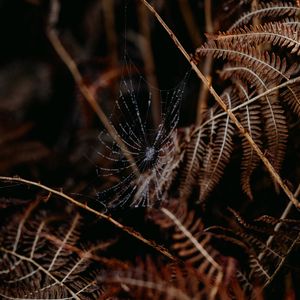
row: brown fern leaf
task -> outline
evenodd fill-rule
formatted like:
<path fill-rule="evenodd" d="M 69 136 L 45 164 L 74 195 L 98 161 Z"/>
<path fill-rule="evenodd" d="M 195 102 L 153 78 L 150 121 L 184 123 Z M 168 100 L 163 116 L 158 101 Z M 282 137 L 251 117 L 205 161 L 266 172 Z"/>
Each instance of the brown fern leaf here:
<path fill-rule="evenodd" d="M 200 201 L 204 201 L 212 190 L 218 183 L 223 173 L 226 166 L 231 158 L 231 154 L 233 150 L 233 143 L 232 139 L 235 133 L 235 129 L 228 115 L 221 120 L 219 122 L 214 141 L 207 148 L 203 163 L 203 167 L 201 170 L 199 178 L 200 191 L 200 195 L 199 197 Z M 235 100 L 231 91 L 225 91 L 222 98 L 227 105 L 229 109 L 233 109 Z"/>
<path fill-rule="evenodd" d="M 276 98 L 272 98 L 273 101 L 268 103 L 262 107 L 262 113 L 265 120 L 265 130 L 267 139 L 268 147 L 268 153 L 269 159 L 273 164 L 275 170 L 279 171 L 285 155 L 288 133 L 285 115 L 283 110 Z"/>
<path fill-rule="evenodd" d="M 183 198 L 187 198 L 191 194 L 193 185 L 194 185 L 199 174 L 201 166 L 201 161 L 204 154 L 205 149 L 205 145 L 204 140 L 205 134 L 203 130 L 199 129 L 197 133 L 193 135 L 191 141 L 188 145 L 187 149 L 185 150 L 186 160 L 185 166 L 182 175 L 183 180 L 180 181 L 179 190 Z"/>
<path fill-rule="evenodd" d="M 44 210 L 37 210 L 39 201 L 35 201 L 26 208 L 23 213 L 15 215 L 12 221 L 1 229 L 0 242 L 0 295 L 1 299 L 96 299 L 101 291 L 95 280 L 89 257 L 91 252 L 82 250 L 80 256 L 72 250 L 79 238 L 79 231 L 80 215 L 74 214 L 74 219 L 51 216 Z M 49 239 L 49 235 L 55 238 L 56 244 Z M 91 267 L 90 271 L 86 267 Z"/>
<path fill-rule="evenodd" d="M 242 270 L 237 269 L 237 262 L 233 259 L 233 264 L 225 265 L 226 258 L 211 246 L 210 241 L 211 237 L 229 242 L 236 245 L 241 248 L 247 253 L 253 264 L 258 268 L 262 268 L 261 272 L 266 271 L 261 265 L 256 252 L 252 249 L 252 245 L 248 243 L 249 239 L 254 244 L 252 236 L 245 238 L 241 233 L 240 235 L 235 232 L 221 228 L 225 233 L 221 235 L 215 234 L 211 228 L 204 231 L 203 225 L 200 219 L 196 215 L 194 211 L 188 210 L 186 202 L 180 202 L 174 199 L 173 204 L 164 209 L 152 211 L 152 216 L 155 222 L 163 228 L 171 228 L 170 219 L 173 223 L 173 226 L 175 231 L 172 236 L 172 247 L 178 254 L 189 266 L 193 266 L 201 280 L 203 276 L 209 280 L 218 291 L 216 295 L 226 291 L 226 297 L 231 294 L 230 299 L 237 297 L 237 299 L 249 299 L 249 295 L 256 291 L 252 284 L 256 281 L 256 277 L 249 278 L 249 274 L 244 274 Z M 259 230 L 260 228 L 254 225 L 249 225 L 235 212 L 236 217 L 241 221 L 238 221 L 248 228 L 252 227 Z M 244 288 L 244 283 L 236 283 L 235 279 L 239 281 L 238 274 L 240 274 L 248 284 L 247 288 Z M 265 249 L 263 243 L 255 240 L 256 244 L 259 244 L 260 249 Z M 219 282 L 220 278 L 222 279 L 222 283 Z"/>
<path fill-rule="evenodd" d="M 202 164 L 202 161 L 205 154 L 206 149 L 206 145 L 205 141 L 209 133 L 210 137 L 213 134 L 215 126 L 215 122 L 211 122 L 209 129 L 200 127 L 196 129 L 191 133 L 191 137 L 184 150 L 183 167 L 182 171 L 180 173 L 181 181 L 180 179 L 179 190 L 182 198 L 187 198 L 191 194 L 193 186 L 195 186 L 198 180 Z M 211 114 L 214 110 L 209 110 Z"/>
<path fill-rule="evenodd" d="M 196 274 L 192 268 L 183 268 L 174 264 L 169 265 L 159 264 L 158 268 L 156 263 L 154 263 L 151 259 L 147 258 L 145 262 L 139 260 L 136 267 L 130 266 L 128 270 L 108 271 L 104 272 L 98 277 L 98 281 L 102 284 L 104 283 L 109 286 L 109 294 L 113 289 L 117 296 L 121 290 L 134 299 L 148 299 L 154 300 L 158 299 L 171 300 L 177 300 L 182 299 L 187 300 L 198 299 L 202 299 L 206 292 L 200 291 L 200 283 Z M 100 299 L 107 299 L 107 295 L 104 293 Z"/>
<path fill-rule="evenodd" d="M 285 99 L 283 100 L 289 104 L 289 105 L 298 116 L 300 116 L 300 87 L 299 83 L 295 83 L 290 85 L 289 84 L 289 88 L 282 92 L 282 98 Z M 295 99 L 294 95 L 296 95 L 298 100 L 299 101 L 295 101 Z M 293 93 L 289 92 L 292 91 L 293 91 Z"/>
<path fill-rule="evenodd" d="M 253 199 L 250 182 L 251 176 L 253 172 L 258 165 L 260 160 L 255 152 L 246 139 L 243 136 L 242 139 L 243 155 L 241 165 L 242 170 L 241 177 L 241 183 L 243 191 L 247 194 L 250 199 Z M 248 132 L 257 145 L 262 149 L 262 137 L 261 126 L 260 109 L 258 105 L 254 104 L 249 104 L 242 108 L 240 116 L 242 125 Z M 249 101 L 250 97 L 247 86 L 238 80 L 234 82 L 234 83 L 242 101 L 245 102 Z"/>
<path fill-rule="evenodd" d="M 233 244 L 242 250 L 247 255 L 247 259 L 244 258 L 241 264 L 242 268 L 237 271 L 237 276 L 244 291 L 253 291 L 253 285 L 259 283 L 259 285 L 265 286 L 269 284 L 284 264 L 286 258 L 292 250 L 298 238 L 293 240 L 289 239 L 278 239 L 279 236 L 276 235 L 276 243 L 269 244 L 265 238 L 268 234 L 264 235 L 264 226 L 260 228 L 256 225 L 249 224 L 238 215 L 239 223 L 242 224 L 240 230 L 233 230 L 216 226 L 209 228 L 209 230 L 215 238 L 222 239 Z"/>
<path fill-rule="evenodd" d="M 237 278 L 241 277 L 244 279 L 240 281 L 244 291 L 253 290 L 253 284 L 258 282 L 263 285 L 266 282 L 271 278 L 272 274 L 269 263 L 264 261 L 260 261 L 259 254 L 263 251 L 268 252 L 269 262 L 271 261 L 271 265 L 278 265 L 283 258 L 283 257 L 271 248 L 266 246 L 265 244 L 252 234 L 248 234 L 242 231 L 238 231 L 225 228 L 217 226 L 212 226 L 208 230 L 216 239 L 223 240 L 239 248 L 243 252 L 247 255 L 246 262 L 244 258 L 241 262 L 242 268 L 237 270 Z"/>
<path fill-rule="evenodd" d="M 257 45 L 265 43 L 268 43 L 273 45 L 277 45 L 281 47 L 285 47 L 290 50 L 290 53 L 295 53 L 296 55 L 300 55 L 300 37 L 298 29 L 299 25 L 291 25 L 286 23 L 276 22 L 273 22 L 262 25 L 255 25 L 257 26 L 250 25 L 250 27 L 238 28 L 233 30 L 229 32 L 221 32 L 217 35 L 208 35 L 208 38 L 219 41 L 229 41 L 233 44 L 244 43 L 246 42 L 253 45 Z"/>
<path fill-rule="evenodd" d="M 243 16 L 233 28 L 224 33 L 208 35 L 209 41 L 196 50 L 195 61 L 203 55 L 211 55 L 229 62 L 220 73 L 221 78 L 225 80 L 231 80 L 231 97 L 239 98 L 230 108 L 238 114 L 240 121 L 244 128 L 248 130 L 255 143 L 264 151 L 277 172 L 279 172 L 285 156 L 288 132 L 285 114 L 282 103 L 285 102 L 300 116 L 300 89 L 298 84 L 286 84 L 281 91 L 275 88 L 299 72 L 297 64 L 290 65 L 289 59 L 292 54 L 300 55 L 300 45 L 299 26 L 296 15 L 300 8 L 291 3 L 279 3 L 263 4 Z M 233 127 L 230 131 L 231 135 L 226 136 L 225 130 L 228 119 L 221 112 L 218 117 L 211 119 L 217 123 L 219 118 L 219 124 L 216 130 L 214 139 L 201 148 L 205 148 L 205 154 L 201 150 L 202 161 L 196 165 L 195 174 L 199 176 L 200 200 L 205 200 L 216 185 L 230 159 L 232 148 L 232 137 L 234 133 Z M 243 138 L 242 179 L 242 188 L 247 195 L 252 198 L 250 183 L 251 175 L 258 164 L 259 160 L 247 142 Z M 263 21 L 261 25 L 240 28 L 254 17 L 267 17 L 268 24 Z M 277 46 L 289 53 L 282 58 L 267 49 L 265 45 L 270 46 Z M 222 157 L 222 150 L 225 143 L 228 148 L 227 154 Z M 200 127 L 201 129 L 209 124 L 205 122 Z M 196 171 L 200 167 L 200 174 Z M 264 92 L 265 96 L 259 96 Z"/>
<path fill-rule="evenodd" d="M 257 94 L 267 91 L 273 87 L 279 84 L 280 80 L 273 72 L 271 77 L 267 76 L 259 71 L 249 64 L 241 64 L 238 62 L 226 65 L 219 73 L 222 79 L 230 79 L 233 77 L 249 83 L 250 85 L 255 87 Z M 300 90 L 298 84 L 291 84 L 283 91 L 279 93 L 278 97 L 283 101 L 287 103 L 291 107 L 294 112 L 300 115 Z M 290 76 L 297 71 L 297 67 L 295 63 L 288 71 L 287 74 L 281 73 L 282 78 L 286 80 Z M 264 101 L 271 102 L 272 95 L 275 93 L 270 93 L 260 99 L 261 103 L 264 103 Z M 286 70 L 286 63 L 285 59 L 281 62 Z"/>
<path fill-rule="evenodd" d="M 211 40 L 196 50 L 196 58 L 198 56 L 211 54 L 217 58 L 221 58 L 228 61 L 238 62 L 240 65 L 244 65 L 250 67 L 254 71 L 269 78 L 274 79 L 276 78 L 288 80 L 295 71 L 295 66 L 288 68 L 285 59 L 281 60 L 280 57 L 271 52 L 271 54 L 266 51 L 262 52 L 257 50 L 256 47 L 252 47 L 248 45 L 243 45 L 239 44 L 237 45 L 233 44 L 229 41 L 215 41 Z"/>
<path fill-rule="evenodd" d="M 229 29 L 228 31 L 230 31 L 234 29 L 250 23 L 253 18 L 259 18 L 270 17 L 272 18 L 288 16 L 293 16 L 299 13 L 300 12 L 300 8 L 296 6 L 295 5 L 294 3 L 290 2 L 274 2 L 276 3 L 270 2 L 261 2 L 254 11 L 247 12 L 240 17 Z"/>
<path fill-rule="evenodd" d="M 289 247 L 288 244 L 292 243 L 298 238 L 299 224 L 300 224 L 298 220 L 289 220 L 287 219 L 283 220 L 279 219 L 266 215 L 264 215 L 254 220 L 254 222 L 248 222 L 243 219 L 240 214 L 233 210 L 234 209 L 229 209 L 234 216 L 236 221 L 239 225 L 242 230 L 247 234 L 251 233 L 251 234 L 263 236 L 268 236 L 276 234 L 276 239 L 273 241 L 277 243 L 277 248 L 283 253 L 287 251 Z M 282 223 L 281 224 L 280 230 L 274 231 L 274 226 L 278 224 L 278 223 Z"/>
<path fill-rule="evenodd" d="M 222 58 L 232 62 L 234 62 L 241 66 L 244 66 L 260 76 L 270 80 L 272 83 L 278 80 L 277 85 L 283 80 L 289 80 L 290 76 L 294 74 L 297 70 L 297 65 L 295 64 L 288 68 L 285 57 L 282 60 L 276 55 L 267 51 L 258 51 L 256 47 L 248 46 L 250 45 L 233 44 L 229 41 L 210 41 L 196 50 L 196 56 L 211 54 L 218 58 Z M 300 106 L 300 97 L 298 89 L 294 90 L 292 85 L 287 87 L 289 95 L 287 100 L 283 99 L 294 108 L 294 111 L 298 112 L 300 108 L 295 108 Z"/>
<path fill-rule="evenodd" d="M 216 260 L 219 254 L 210 244 L 210 234 L 204 233 L 201 218 L 197 217 L 194 211 L 189 211 L 186 202 L 182 202 L 174 201 L 179 204 L 161 208 L 159 211 L 154 212 L 153 218 L 155 222 L 166 228 L 170 227 L 170 220 L 174 231 L 172 235 L 172 247 L 180 258 L 184 260 L 189 265 L 193 267 L 199 276 L 207 278 L 214 286 L 213 294 L 216 294 L 223 278 L 224 278 L 223 268 Z"/>
<path fill-rule="evenodd" d="M 274 229 L 274 218 L 268 218 L 264 216 L 260 218 L 253 224 L 246 221 L 235 211 L 231 210 L 240 226 L 240 229 L 234 233 L 241 241 L 247 245 L 246 249 L 249 251 L 249 256 L 251 269 L 249 276 L 250 281 L 259 279 L 261 283 L 265 285 L 269 284 L 280 269 L 286 258 L 292 250 L 299 239 L 299 228 L 295 227 L 294 225 L 290 226 L 286 223 L 275 232 Z M 269 236 L 273 236 L 272 240 L 269 239 Z M 299 224 L 299 220 L 296 223 L 292 222 L 294 224 Z"/>
<path fill-rule="evenodd" d="M 300 25 L 299 19 L 294 17 L 288 17 L 282 20 L 282 24 L 286 24 L 291 26 L 295 26 L 296 29 L 298 29 Z"/>
<path fill-rule="evenodd" d="M 279 171 L 285 155 L 287 139 L 287 125 L 285 119 L 285 114 L 278 100 L 278 95 L 276 92 L 265 96 L 260 101 L 260 107 L 256 110 L 261 113 L 264 119 L 264 128 L 267 144 L 265 148 L 269 156 L 270 161 L 272 161 L 275 168 Z M 228 65 L 220 72 L 221 78 L 225 79 L 232 78 L 237 78 L 253 87 L 256 93 L 267 91 L 269 89 L 275 84 L 276 80 L 270 81 L 266 80 L 263 76 L 256 73 L 246 66 L 238 66 Z M 255 140 L 259 146 L 263 144 L 259 138 Z M 242 118 L 240 122 L 245 123 L 247 119 Z M 246 101 L 250 102 L 248 98 Z M 245 108 L 249 107 L 248 104 Z"/>

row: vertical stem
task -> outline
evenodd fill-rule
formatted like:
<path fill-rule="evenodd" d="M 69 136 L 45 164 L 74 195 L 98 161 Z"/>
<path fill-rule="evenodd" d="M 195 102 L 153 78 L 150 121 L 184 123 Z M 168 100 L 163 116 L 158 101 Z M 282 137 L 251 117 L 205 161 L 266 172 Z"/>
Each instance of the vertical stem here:
<path fill-rule="evenodd" d="M 139 23 L 142 35 L 139 40 L 140 48 L 143 58 L 145 69 L 146 78 L 149 83 L 149 89 L 152 97 L 151 108 L 154 127 L 157 128 L 161 122 L 161 112 L 160 93 L 158 87 L 158 82 L 155 73 L 155 64 L 152 50 L 151 45 L 151 34 L 149 21 L 149 16 L 146 8 L 142 5 L 138 5 L 138 15 Z"/>
<path fill-rule="evenodd" d="M 48 38 L 57 54 L 65 64 L 69 70 L 80 91 L 86 100 L 90 105 L 106 129 L 111 136 L 114 140 L 119 146 L 122 152 L 126 158 L 132 166 L 133 171 L 137 178 L 139 175 L 139 171 L 135 163 L 135 161 L 132 155 L 114 127 L 111 124 L 101 107 L 97 102 L 90 90 L 86 85 L 82 76 L 75 62 L 65 48 L 59 38 L 55 29 L 59 15 L 60 8 L 60 4 L 58 0 L 52 0 L 50 4 L 49 22 L 48 23 L 47 34 Z"/>
<path fill-rule="evenodd" d="M 178 0 L 181 13 L 185 22 L 187 29 L 194 46 L 199 46 L 202 42 L 201 36 L 200 35 L 198 31 L 199 29 L 197 24 L 195 21 L 193 13 L 190 5 L 189 0 Z"/>
<path fill-rule="evenodd" d="M 117 48 L 118 44 L 115 25 L 115 18 L 114 5 L 115 1 L 113 0 L 109 0 L 111 1 L 102 1 L 102 5 L 104 22 L 105 26 L 106 34 L 111 61 L 111 65 L 112 69 L 117 69 L 119 64 L 118 57 L 118 52 Z M 118 93 L 118 87 L 115 80 L 113 80 L 113 97 L 117 97 Z"/>
<path fill-rule="evenodd" d="M 204 85 L 203 81 L 200 87 L 198 98 L 197 117 L 196 122 L 197 124 L 201 124 L 203 113 L 206 112 L 209 93 L 209 91 L 205 84 Z M 211 35 L 214 31 L 214 28 L 212 20 L 212 13 L 211 0 L 205 0 L 204 2 L 205 14 L 205 28 L 207 33 L 211 33 Z M 208 55 L 205 60 L 203 68 L 203 73 L 209 83 L 210 85 L 212 80 L 211 74 L 213 58 L 212 55 Z"/>

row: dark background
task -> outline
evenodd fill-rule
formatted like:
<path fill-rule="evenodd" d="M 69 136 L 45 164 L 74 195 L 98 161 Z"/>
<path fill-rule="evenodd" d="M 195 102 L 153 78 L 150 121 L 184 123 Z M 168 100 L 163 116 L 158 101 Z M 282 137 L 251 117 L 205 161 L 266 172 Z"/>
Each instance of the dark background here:
<path fill-rule="evenodd" d="M 46 35 L 49 10 L 49 2 L 40 0 L 0 0 L 0 175 L 11 176 L 16 175 L 43 183 L 52 187 L 56 187 L 93 203 L 97 193 L 106 184 L 103 178 L 97 177 L 97 165 L 104 163 L 97 153 L 99 149 L 98 136 L 103 126 L 80 93 L 70 73 L 53 48 Z M 99 79 L 106 78 L 112 70 L 114 75 L 96 90 L 95 94 L 100 105 L 109 116 L 112 112 L 120 81 L 123 75 L 121 70 L 128 58 L 142 76 L 146 78 L 144 62 L 139 46 L 138 35 L 142 33 L 138 17 L 139 1 L 103 0 L 74 1 L 70 0 L 63 0 L 56 28 L 63 44 L 76 62 L 87 85 L 92 86 Z M 227 223 L 226 209 L 229 205 L 240 211 L 247 219 L 266 214 L 279 217 L 287 202 L 284 195 L 276 191 L 266 171 L 261 166 L 256 172 L 253 179 L 254 201 L 250 203 L 241 191 L 239 183 L 240 165 L 240 146 L 238 145 L 232 160 L 226 170 L 221 182 L 206 204 L 205 222 L 210 225 Z M 171 89 L 181 81 L 190 67 L 168 36 L 155 19 L 149 15 L 148 23 L 151 33 L 151 44 L 155 66 L 155 72 L 159 89 Z M 178 37 L 189 53 L 193 53 L 198 45 L 193 38 L 196 34 L 200 42 L 205 41 L 204 1 L 188 1 L 196 26 L 193 31 L 188 29 L 180 1 L 153 1 L 162 17 Z M 289 116 L 290 132 L 287 156 L 282 173 L 290 186 L 295 188 L 299 180 L 300 170 L 295 162 L 299 162 L 299 123 L 293 115 Z M 198 94 L 200 84 L 193 72 L 188 79 L 181 110 L 180 127 L 189 126 L 195 123 Z M 225 30 L 241 11 L 240 1 L 213 1 L 213 19 L 215 30 Z M 123 214 L 124 222 L 147 231 L 145 224 L 142 216 L 139 211 Z M 114 28 L 107 28 L 107 7 L 113 7 Z M 288 264 L 293 266 L 291 274 L 298 280 L 297 253 Z M 218 91 L 224 88 L 224 83 L 219 81 L 214 70 L 215 86 Z M 20 193 L 11 187 L 0 191 L 4 194 Z M 281 289 L 274 284 L 271 288 L 270 295 L 274 295 Z M 283 285 L 283 276 L 277 280 Z M 296 212 L 292 212 L 291 218 L 297 216 Z M 115 43 L 109 42 L 113 36 Z M 220 66 L 216 63 L 215 70 Z M 20 194 L 25 194 L 22 188 Z"/>

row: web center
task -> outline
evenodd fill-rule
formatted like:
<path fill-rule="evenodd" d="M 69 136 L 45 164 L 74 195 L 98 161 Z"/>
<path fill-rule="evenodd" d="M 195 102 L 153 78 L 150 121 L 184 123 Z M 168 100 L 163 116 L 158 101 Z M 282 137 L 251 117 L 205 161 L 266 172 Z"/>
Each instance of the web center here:
<path fill-rule="evenodd" d="M 153 147 L 147 147 L 145 153 L 145 160 L 148 161 L 152 161 L 154 157 L 155 152 L 155 148 Z"/>

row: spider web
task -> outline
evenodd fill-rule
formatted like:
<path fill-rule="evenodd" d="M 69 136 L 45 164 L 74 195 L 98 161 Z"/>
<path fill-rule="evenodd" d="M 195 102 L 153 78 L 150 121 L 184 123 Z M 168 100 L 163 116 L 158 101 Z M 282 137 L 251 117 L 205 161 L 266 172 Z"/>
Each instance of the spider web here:
<path fill-rule="evenodd" d="M 152 96 L 147 82 L 134 66 L 125 59 L 124 68 L 119 88 L 119 95 L 116 101 L 114 111 L 111 116 L 110 121 L 115 130 L 127 149 L 122 149 L 105 130 L 99 134 L 99 140 L 101 151 L 97 152 L 106 163 L 106 166 L 98 166 L 98 175 L 102 178 L 106 177 L 111 183 L 108 188 L 98 192 L 97 198 L 106 208 L 127 207 L 150 207 L 164 200 L 176 165 L 175 155 L 176 129 L 180 114 L 180 109 L 185 87 L 190 71 L 185 75 L 183 79 L 176 87 L 166 90 L 159 90 L 161 106 L 160 124 L 156 128 L 153 124 L 153 117 L 151 112 Z M 134 163 L 127 160 L 124 154 L 126 150 L 133 157 Z M 133 171 L 133 163 L 138 168 L 139 176 Z"/>

